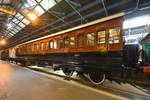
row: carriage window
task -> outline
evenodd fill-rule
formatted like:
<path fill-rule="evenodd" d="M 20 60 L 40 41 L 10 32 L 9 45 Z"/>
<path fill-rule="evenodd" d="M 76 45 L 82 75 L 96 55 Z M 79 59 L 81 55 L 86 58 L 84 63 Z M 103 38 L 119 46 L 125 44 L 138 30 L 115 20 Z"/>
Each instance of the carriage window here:
<path fill-rule="evenodd" d="M 97 32 L 97 44 L 104 44 L 106 40 L 105 41 L 106 37 L 106 31 L 104 30 L 105 31 L 101 31 Z"/>
<path fill-rule="evenodd" d="M 26 53 L 28 50 L 29 46 L 26 46 Z"/>
<path fill-rule="evenodd" d="M 30 47 L 31 46 L 27 45 L 27 53 L 29 51 Z"/>
<path fill-rule="evenodd" d="M 70 48 L 75 48 L 75 37 L 70 37 Z"/>
<path fill-rule="evenodd" d="M 32 46 L 30 45 L 29 51 L 32 51 Z"/>
<path fill-rule="evenodd" d="M 35 51 L 38 51 L 38 44 L 34 44 L 34 47 Z"/>
<path fill-rule="evenodd" d="M 36 48 L 37 52 L 39 49 L 39 45 L 37 43 Z"/>
<path fill-rule="evenodd" d="M 118 43 L 119 43 L 120 29 L 120 27 L 114 27 L 116 28 L 109 29 L 109 44 Z"/>
<path fill-rule="evenodd" d="M 49 46 L 49 42 L 46 42 L 46 50 L 48 50 Z"/>
<path fill-rule="evenodd" d="M 45 43 L 41 42 L 40 50 L 43 50 L 44 48 L 44 44 Z"/>
<path fill-rule="evenodd" d="M 23 49 L 25 53 L 26 51 L 26 47 L 24 45 Z"/>
<path fill-rule="evenodd" d="M 52 39 L 49 43 L 49 46 L 52 50 L 53 46 L 53 41 Z"/>
<path fill-rule="evenodd" d="M 34 51 L 36 51 L 36 44 L 34 44 Z"/>
<path fill-rule="evenodd" d="M 77 37 L 77 47 L 84 47 L 84 34 L 79 34 Z"/>
<path fill-rule="evenodd" d="M 33 46 L 29 45 L 29 51 L 32 51 L 32 47 Z"/>
<path fill-rule="evenodd" d="M 54 49 L 58 48 L 57 47 L 57 40 L 54 40 Z"/>
<path fill-rule="evenodd" d="M 29 51 L 29 46 L 27 44 L 26 48 L 26 52 Z"/>
<path fill-rule="evenodd" d="M 64 47 L 67 48 L 69 47 L 69 38 L 67 37 L 65 38 L 64 39 Z"/>
<path fill-rule="evenodd" d="M 32 51 L 34 51 L 34 45 L 32 45 Z"/>
<path fill-rule="evenodd" d="M 88 33 L 87 36 L 87 45 L 90 46 L 94 46 L 94 33 Z"/>
<path fill-rule="evenodd" d="M 22 52 L 24 52 L 24 48 L 22 46 Z"/>
<path fill-rule="evenodd" d="M 59 43 L 58 41 L 59 45 L 59 48 L 63 48 L 63 39 L 59 39 Z"/>
<path fill-rule="evenodd" d="M 27 44 L 26 48 L 26 52 L 29 51 L 29 46 Z"/>

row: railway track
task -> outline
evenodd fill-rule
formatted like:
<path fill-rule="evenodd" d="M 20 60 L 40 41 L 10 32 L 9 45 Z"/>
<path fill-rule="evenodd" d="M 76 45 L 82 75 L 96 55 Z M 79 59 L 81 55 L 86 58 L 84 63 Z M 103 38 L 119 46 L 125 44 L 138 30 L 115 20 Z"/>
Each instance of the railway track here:
<path fill-rule="evenodd" d="M 150 98 L 150 91 L 148 90 L 146 90 L 140 87 L 135 84 L 136 82 L 133 83 L 130 81 L 132 80 L 126 80 L 126 82 L 128 82 L 133 84 L 130 84 L 135 87 L 138 91 L 142 91 L 140 92 L 135 93 L 137 92 L 135 92 L 122 89 L 117 88 L 110 86 L 108 86 L 108 85 L 104 83 L 101 85 L 95 85 L 89 81 L 88 81 L 87 77 L 83 77 L 79 79 L 71 77 L 67 77 L 63 75 L 61 75 L 57 73 L 52 72 L 43 70 L 38 68 L 36 68 L 26 67 L 32 70 L 38 71 L 44 73 L 56 76 L 64 79 L 70 81 L 74 81 L 90 87 L 97 89 L 102 89 L 106 91 L 114 93 L 120 95 L 125 96 L 123 95 L 128 95 L 128 97 L 140 97 L 145 99 L 143 100 L 149 100 Z M 115 77 L 116 78 L 112 78 L 112 81 L 116 81 L 116 82 L 120 81 L 120 83 L 125 83 L 125 81 L 125 80 L 119 78 Z M 137 82 L 139 84 L 141 82 Z M 144 83 L 143 81 L 142 86 Z M 143 94 L 140 93 L 143 92 Z M 146 84 L 147 86 L 147 83 Z"/>

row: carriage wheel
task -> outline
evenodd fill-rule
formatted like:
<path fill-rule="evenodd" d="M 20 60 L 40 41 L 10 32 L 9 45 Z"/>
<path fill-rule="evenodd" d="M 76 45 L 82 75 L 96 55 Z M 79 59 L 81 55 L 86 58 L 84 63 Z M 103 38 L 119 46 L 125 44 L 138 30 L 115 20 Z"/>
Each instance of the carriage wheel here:
<path fill-rule="evenodd" d="M 73 75 L 73 71 L 70 70 L 66 68 L 62 70 L 64 71 L 63 72 L 67 77 L 71 77 Z"/>
<path fill-rule="evenodd" d="M 106 78 L 105 74 L 104 74 L 100 72 L 89 72 L 88 75 L 89 80 L 93 83 L 93 84 L 98 85 L 102 84 L 105 80 Z"/>

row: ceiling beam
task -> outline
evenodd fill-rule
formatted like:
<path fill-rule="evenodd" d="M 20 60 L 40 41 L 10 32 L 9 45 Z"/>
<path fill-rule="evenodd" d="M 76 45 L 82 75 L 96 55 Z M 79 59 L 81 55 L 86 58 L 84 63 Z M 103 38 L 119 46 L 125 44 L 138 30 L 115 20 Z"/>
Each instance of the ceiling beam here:
<path fill-rule="evenodd" d="M 6 13 L 14 16 L 15 14 L 15 13 L 9 10 L 2 8 L 0 8 L 0 12 Z"/>
<path fill-rule="evenodd" d="M 106 16 L 108 16 L 108 12 L 105 5 L 104 0 L 101 0 L 103 6 Z"/>
<path fill-rule="evenodd" d="M 82 20 L 84 21 L 87 22 L 87 20 L 82 16 L 80 12 L 76 9 L 75 8 L 72 4 L 73 2 L 69 0 L 65 0 L 70 7 L 81 17 L 81 20 L 82 18 L 81 23 L 82 25 Z"/>
<path fill-rule="evenodd" d="M 139 8 L 139 4 L 140 0 L 137 0 L 136 7 L 137 10 Z"/>
<path fill-rule="evenodd" d="M 0 6 L 10 6 L 12 4 L 6 3 L 0 3 Z"/>

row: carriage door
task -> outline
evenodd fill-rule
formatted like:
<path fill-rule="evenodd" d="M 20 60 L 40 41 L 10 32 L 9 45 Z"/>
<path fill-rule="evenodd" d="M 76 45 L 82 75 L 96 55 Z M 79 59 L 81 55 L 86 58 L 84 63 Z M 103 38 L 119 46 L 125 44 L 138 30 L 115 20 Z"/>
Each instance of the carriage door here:
<path fill-rule="evenodd" d="M 122 31 L 121 31 L 119 26 L 115 27 L 113 27 L 108 29 L 109 36 L 108 39 L 108 51 L 121 51 L 123 47 L 122 38 Z"/>

